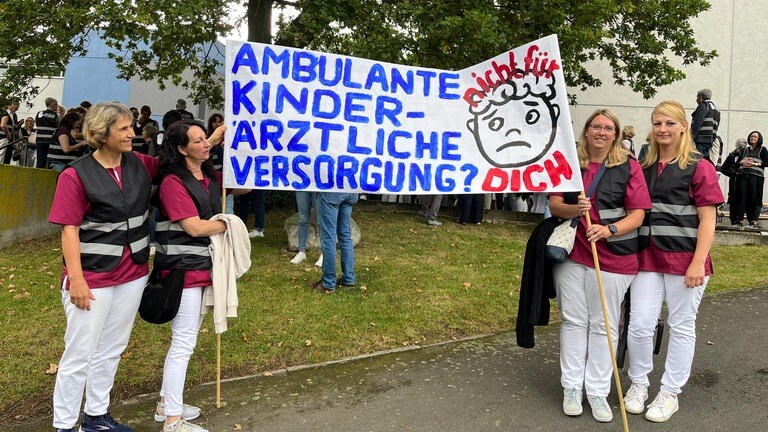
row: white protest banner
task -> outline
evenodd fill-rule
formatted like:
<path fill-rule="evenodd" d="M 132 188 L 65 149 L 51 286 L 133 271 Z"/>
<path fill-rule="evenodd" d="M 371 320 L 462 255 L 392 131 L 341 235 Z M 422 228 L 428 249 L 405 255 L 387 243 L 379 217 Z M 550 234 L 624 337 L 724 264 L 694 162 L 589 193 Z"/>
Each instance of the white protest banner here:
<path fill-rule="evenodd" d="M 582 186 L 557 39 L 553 34 L 461 71 L 448 71 L 391 64 L 365 59 L 242 41 L 227 41 L 227 57 L 225 122 L 228 126 L 225 142 L 224 187 L 235 188 L 323 191 L 350 191 L 393 194 L 431 194 L 507 192 L 579 191 Z"/>

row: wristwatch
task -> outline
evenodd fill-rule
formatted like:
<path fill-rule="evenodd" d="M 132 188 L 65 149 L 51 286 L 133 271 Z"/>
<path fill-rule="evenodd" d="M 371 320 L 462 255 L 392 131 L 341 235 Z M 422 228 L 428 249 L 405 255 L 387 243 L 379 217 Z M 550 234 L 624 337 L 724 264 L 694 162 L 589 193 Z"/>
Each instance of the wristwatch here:
<path fill-rule="evenodd" d="M 611 234 L 611 236 L 615 235 L 618 231 L 617 227 L 615 225 L 611 224 L 610 224 L 606 226 L 609 230 Z"/>

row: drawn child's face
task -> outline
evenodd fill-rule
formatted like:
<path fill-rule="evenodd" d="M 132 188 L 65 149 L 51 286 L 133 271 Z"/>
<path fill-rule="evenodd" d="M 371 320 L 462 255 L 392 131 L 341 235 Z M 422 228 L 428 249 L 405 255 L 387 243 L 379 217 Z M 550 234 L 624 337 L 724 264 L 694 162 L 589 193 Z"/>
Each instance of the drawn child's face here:
<path fill-rule="evenodd" d="M 490 101 L 490 106 L 484 111 L 468 121 L 467 125 L 474 136 L 479 149 L 484 158 L 492 165 L 503 168 L 517 167 L 527 165 L 541 158 L 550 149 L 556 134 L 559 110 L 557 105 L 553 105 L 549 99 L 529 94 L 520 99 L 511 98 L 504 101 Z"/>

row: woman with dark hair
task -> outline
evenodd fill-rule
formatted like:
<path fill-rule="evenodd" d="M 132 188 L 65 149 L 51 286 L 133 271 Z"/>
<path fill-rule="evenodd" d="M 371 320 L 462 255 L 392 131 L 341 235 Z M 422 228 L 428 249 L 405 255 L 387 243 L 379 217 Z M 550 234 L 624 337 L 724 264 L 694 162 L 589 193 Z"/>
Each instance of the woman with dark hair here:
<path fill-rule="evenodd" d="M 646 419 L 655 422 L 665 422 L 679 409 L 678 396 L 690 375 L 696 339 L 695 323 L 699 305 L 713 268 L 709 253 L 714 237 L 716 221 L 716 208 L 724 202 L 714 165 L 708 161 L 702 162 L 703 158 L 694 145 L 685 111 L 682 105 L 675 101 L 665 101 L 656 106 L 652 113 L 651 147 L 642 165 L 653 206 L 640 230 L 640 245 L 643 249 L 638 255 L 640 270 L 632 285 L 630 293 L 631 310 L 627 341 L 629 357 L 628 375 L 632 383 L 624 399 L 627 413 L 641 414 L 646 410 L 645 402 L 648 398 L 649 375 L 653 368 L 653 336 L 664 302 L 668 311 L 667 323 L 670 329 L 667 355 L 659 392 L 645 413 Z"/>
<path fill-rule="evenodd" d="M 206 132 L 206 136 L 209 137 L 213 135 L 217 128 L 218 128 L 224 124 L 224 119 L 222 115 L 218 113 L 213 113 L 208 119 Z M 217 146 L 212 149 L 211 154 L 211 161 L 215 170 L 221 172 L 223 168 L 223 147 Z"/>
<path fill-rule="evenodd" d="M 87 143 L 85 140 L 77 142 L 73 136 L 79 134 L 82 118 L 79 113 L 73 111 L 66 114 L 62 119 L 59 127 L 55 132 L 48 153 L 48 159 L 51 169 L 58 171 L 62 171 L 66 165 L 84 154 Z"/>
<path fill-rule="evenodd" d="M 214 113 L 208 118 L 206 134 L 209 140 L 219 131 L 223 130 L 224 118 L 222 114 L 218 113 Z M 224 157 L 223 150 L 223 146 L 215 146 L 211 151 L 211 161 L 215 170 L 222 173 L 223 167 L 223 161 Z M 225 214 L 234 214 L 234 195 L 227 195 L 225 202 Z"/>
<path fill-rule="evenodd" d="M 611 386 L 612 363 L 609 350 L 616 350 L 621 303 L 638 270 L 637 251 L 637 229 L 642 223 L 645 212 L 651 205 L 640 165 L 621 143 L 621 126 L 615 113 L 605 108 L 594 112 L 585 122 L 577 147 L 586 195 L 550 193 L 551 215 L 566 219 L 579 218 L 573 249 L 565 262 L 553 266 L 553 275 L 562 321 L 560 336 L 561 383 L 564 390 L 563 410 L 566 415 L 574 416 L 582 414 L 582 391 L 586 391 L 594 420 L 607 423 L 614 417 L 607 399 Z M 595 244 L 598 254 L 611 333 L 614 346 L 609 348 L 591 243 Z M 585 216 L 588 211 L 592 224 L 588 226 Z"/>
<path fill-rule="evenodd" d="M 221 212 L 221 173 L 216 171 L 209 159 L 212 145 L 206 137 L 205 125 L 188 119 L 171 124 L 166 131 L 160 157 L 162 180 L 159 189 L 159 214 L 156 226 L 157 247 L 154 265 L 163 270 L 186 269 L 181 302 L 177 314 L 171 322 L 172 338 L 163 371 L 163 383 L 154 417 L 156 421 L 164 421 L 163 431 L 192 432 L 205 432 L 204 428 L 186 421 L 200 416 L 200 409 L 183 403 L 183 393 L 188 363 L 196 345 L 197 337 L 202 320 L 201 309 L 204 288 L 212 284 L 211 268 L 212 263 L 209 251 L 210 236 L 226 231 L 227 225 L 221 221 L 208 219 Z"/>
<path fill-rule="evenodd" d="M 759 229 L 757 224 L 762 208 L 762 202 L 764 182 L 764 167 L 768 165 L 768 149 L 763 147 L 763 138 L 759 131 L 753 131 L 748 135 L 747 142 L 747 146 L 741 151 L 737 183 L 739 188 L 740 204 L 739 209 L 741 213 L 746 213 L 749 228 Z M 739 217 L 738 223 L 742 222 Z"/>
<path fill-rule="evenodd" d="M 86 396 L 84 413 L 80 432 L 102 431 L 131 432 L 131 428 L 116 422 L 108 412 L 110 392 L 121 355 L 127 345 L 143 290 L 147 282 L 149 250 L 147 213 L 152 180 L 158 171 L 157 159 L 131 152 L 133 133 L 130 111 L 121 104 L 103 103 L 92 107 L 83 125 L 84 136 L 94 151 L 68 165 L 59 175 L 48 221 L 61 225 L 64 266 L 62 274 L 61 293 L 67 321 L 64 352 L 59 363 L 53 399 L 53 427 L 60 432 L 74 431 L 79 416 L 84 390 Z"/>

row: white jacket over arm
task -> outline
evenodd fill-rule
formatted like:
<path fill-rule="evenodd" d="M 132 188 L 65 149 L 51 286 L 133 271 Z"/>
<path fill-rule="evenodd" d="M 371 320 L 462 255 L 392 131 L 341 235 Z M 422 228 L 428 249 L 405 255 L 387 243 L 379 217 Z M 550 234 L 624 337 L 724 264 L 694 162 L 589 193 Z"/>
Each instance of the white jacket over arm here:
<path fill-rule="evenodd" d="M 224 333 L 227 329 L 227 317 L 237 317 L 238 297 L 236 279 L 243 275 L 251 267 L 251 245 L 247 229 L 239 217 L 227 214 L 216 214 L 210 220 L 222 220 L 227 226 L 227 231 L 210 237 L 211 242 L 209 248 L 212 261 L 212 286 L 206 288 L 203 295 L 203 300 L 201 313 L 205 314 L 212 308 L 215 333 Z"/>

